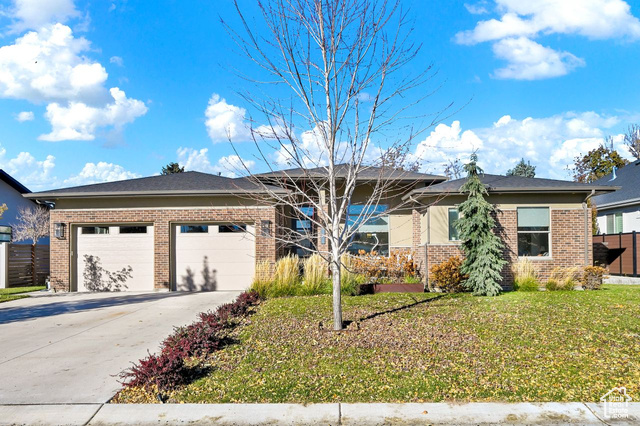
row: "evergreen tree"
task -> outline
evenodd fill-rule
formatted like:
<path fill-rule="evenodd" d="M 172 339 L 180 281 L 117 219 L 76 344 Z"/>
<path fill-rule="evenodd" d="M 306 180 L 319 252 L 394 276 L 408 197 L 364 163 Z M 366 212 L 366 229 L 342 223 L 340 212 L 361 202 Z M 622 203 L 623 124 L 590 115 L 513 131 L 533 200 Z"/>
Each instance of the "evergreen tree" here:
<path fill-rule="evenodd" d="M 506 176 L 519 176 L 531 178 L 534 178 L 536 173 L 535 172 L 536 166 L 531 165 L 529 161 L 525 162 L 523 157 L 518 164 L 514 168 L 507 171 Z"/>
<path fill-rule="evenodd" d="M 182 173 L 185 171 L 184 167 L 181 167 L 178 163 L 172 162 L 167 165 L 163 167 L 162 168 L 162 175 L 166 175 L 178 173 Z"/>
<path fill-rule="evenodd" d="M 477 165 L 477 154 L 472 154 L 470 161 L 464 168 L 468 175 L 465 184 L 461 187 L 462 192 L 468 193 L 468 199 L 459 205 L 460 219 L 456 221 L 455 225 L 459 233 L 465 258 L 461 271 L 468 276 L 465 286 L 472 291 L 474 295 L 485 296 L 494 296 L 500 293 L 501 287 L 499 283 L 502 279 L 501 271 L 506 262 L 503 258 L 503 243 L 493 231 L 496 224 L 492 216 L 495 209 L 484 197 L 489 194 L 478 176 L 484 172 Z"/>

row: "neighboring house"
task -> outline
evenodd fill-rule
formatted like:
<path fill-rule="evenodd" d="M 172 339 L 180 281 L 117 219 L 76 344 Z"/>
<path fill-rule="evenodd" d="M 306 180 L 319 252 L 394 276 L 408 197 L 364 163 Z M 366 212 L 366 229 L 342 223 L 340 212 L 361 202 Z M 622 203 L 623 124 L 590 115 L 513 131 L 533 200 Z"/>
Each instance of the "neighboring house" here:
<path fill-rule="evenodd" d="M 240 290 L 250 286 L 256 262 L 274 262 L 290 249 L 276 243 L 278 235 L 287 227 L 309 227 L 309 223 L 292 219 L 284 207 L 275 205 L 262 191 L 260 186 L 243 177 L 235 179 L 195 172 L 174 174 L 55 190 L 27 195 L 27 197 L 56 204 L 51 213 L 52 228 L 59 235 L 51 240 L 52 284 L 58 290 L 69 291 L 88 290 L 84 275 L 101 276 L 107 289 L 122 277 L 126 290 Z M 511 261 L 520 256 L 534 256 L 543 276 L 556 266 L 582 266 L 591 264 L 591 237 L 589 215 L 585 200 L 591 193 L 613 191 L 612 187 L 542 179 L 485 175 L 482 180 L 489 186 L 490 201 L 497 204 L 500 231 L 507 244 L 506 255 Z M 424 276 L 428 267 L 460 252 L 453 223 L 457 215 L 456 207 L 465 197 L 458 192 L 464 180 L 446 182 L 444 177 L 420 173 L 370 168 L 360 177 L 361 182 L 354 195 L 350 213 L 356 217 L 371 193 L 371 181 L 381 177 L 388 180 L 390 187 L 388 196 L 375 211 L 389 214 L 362 224 L 351 250 L 374 250 L 383 255 L 396 251 L 413 252 Z M 324 174 L 323 168 L 306 171 L 295 169 L 259 175 L 267 185 L 283 178 L 303 180 L 311 173 Z M 309 249 L 327 250 L 327 239 L 315 231 L 316 237 L 306 243 Z M 505 286 L 510 285 L 509 267 L 505 267 Z M 338 168 L 338 178 L 349 170 L 344 164 Z M 126 268 L 131 266 L 131 275 L 126 277 Z M 309 208 L 309 215 L 318 214 Z M 286 191 L 274 186 L 274 191 Z"/>
<path fill-rule="evenodd" d="M 20 207 L 31 208 L 38 206 L 35 200 L 29 200 L 22 196 L 31 193 L 31 191 L 3 170 L 0 169 L 0 205 L 5 204 L 8 209 L 4 212 L 0 221 L 0 289 L 23 282 L 17 275 L 9 279 L 9 258 L 14 259 L 12 272 L 17 272 L 18 267 L 18 263 L 25 263 L 23 259 L 27 254 L 30 260 L 30 253 L 26 248 L 14 247 L 14 245 L 31 245 L 30 241 L 13 242 L 12 235 L 12 226 L 18 222 L 19 216 L 19 211 Z M 47 246 L 49 243 L 49 238 L 44 238 L 38 241 L 39 245 Z M 48 248 L 43 247 L 40 251 L 44 254 L 48 253 Z M 30 275 L 27 272 L 18 274 L 26 278 Z"/>
<path fill-rule="evenodd" d="M 613 234 L 626 233 L 636 231 L 640 231 L 640 161 L 635 161 L 594 182 L 594 185 L 613 185 L 621 188 L 616 192 L 599 195 L 593 198 L 594 203 L 597 210 L 598 234 Z"/>

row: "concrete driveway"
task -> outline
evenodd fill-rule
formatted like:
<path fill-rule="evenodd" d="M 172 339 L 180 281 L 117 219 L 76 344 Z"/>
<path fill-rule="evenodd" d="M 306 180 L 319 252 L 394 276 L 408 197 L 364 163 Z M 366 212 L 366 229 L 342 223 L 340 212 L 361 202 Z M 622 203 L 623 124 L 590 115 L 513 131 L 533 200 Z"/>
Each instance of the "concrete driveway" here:
<path fill-rule="evenodd" d="M 147 355 L 147 351 L 156 352 L 159 344 L 176 326 L 185 325 L 196 319 L 197 313 L 213 309 L 236 298 L 239 292 L 184 293 L 77 293 L 33 297 L 0 304 L 0 404 L 91 403 L 102 403 L 108 401 L 120 387 L 116 375 L 132 363 Z"/>

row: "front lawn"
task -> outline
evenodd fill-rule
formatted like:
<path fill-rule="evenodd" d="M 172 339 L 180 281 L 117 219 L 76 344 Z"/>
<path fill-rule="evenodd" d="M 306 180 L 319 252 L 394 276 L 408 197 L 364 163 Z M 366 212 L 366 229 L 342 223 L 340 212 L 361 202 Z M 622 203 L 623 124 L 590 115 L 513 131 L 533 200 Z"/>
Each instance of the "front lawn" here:
<path fill-rule="evenodd" d="M 331 301 L 329 296 L 295 297 L 268 300 L 238 333 L 239 342 L 213 354 L 213 369 L 208 375 L 171 396 L 177 402 L 396 402 L 412 402 L 454 400 L 491 401 L 596 401 L 613 386 L 625 385 L 632 396 L 640 395 L 640 286 L 609 286 L 599 291 L 509 293 L 496 297 L 474 297 L 470 295 L 406 294 L 383 294 L 344 298 L 345 320 L 354 321 L 344 333 L 320 331 L 319 322 L 330 325 Z"/>
<path fill-rule="evenodd" d="M 30 297 L 27 295 L 23 293 L 25 293 L 42 290 L 46 286 L 30 286 L 28 287 L 16 287 L 0 289 L 0 303 L 23 298 Z"/>

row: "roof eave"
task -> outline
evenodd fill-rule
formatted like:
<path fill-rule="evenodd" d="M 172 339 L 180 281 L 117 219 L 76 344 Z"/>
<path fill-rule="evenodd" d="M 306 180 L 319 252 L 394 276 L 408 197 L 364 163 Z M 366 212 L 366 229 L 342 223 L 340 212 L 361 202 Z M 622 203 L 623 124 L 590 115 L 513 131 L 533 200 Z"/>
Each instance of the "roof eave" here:
<path fill-rule="evenodd" d="M 522 188 L 488 188 L 489 194 L 516 193 L 543 193 L 547 194 L 552 193 L 590 193 L 593 191 L 604 193 L 612 192 L 621 188 L 617 187 L 602 187 L 572 188 L 537 187 L 528 189 Z M 433 191 L 425 190 L 425 188 L 420 188 L 410 192 L 402 198 L 404 200 L 417 197 L 426 197 L 444 195 L 464 195 L 464 192 L 458 191 Z"/>
<path fill-rule="evenodd" d="M 268 195 L 268 191 L 261 189 L 249 190 L 239 189 L 219 191 L 212 191 L 208 190 L 204 191 L 124 191 L 102 192 L 81 192 L 73 193 L 69 192 L 65 193 L 47 192 L 24 194 L 23 197 L 30 199 L 52 199 L 75 198 L 102 198 L 131 197 L 171 196 L 173 197 L 184 196 L 221 196 L 249 194 L 253 195 L 260 194 Z M 289 191 L 282 189 L 269 189 L 272 193 L 285 194 Z"/>

